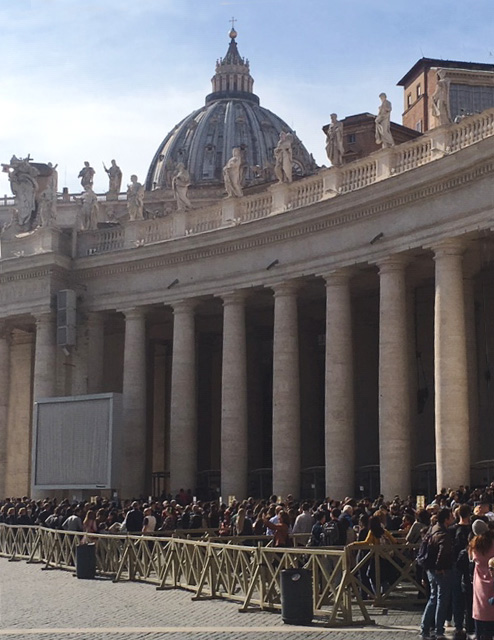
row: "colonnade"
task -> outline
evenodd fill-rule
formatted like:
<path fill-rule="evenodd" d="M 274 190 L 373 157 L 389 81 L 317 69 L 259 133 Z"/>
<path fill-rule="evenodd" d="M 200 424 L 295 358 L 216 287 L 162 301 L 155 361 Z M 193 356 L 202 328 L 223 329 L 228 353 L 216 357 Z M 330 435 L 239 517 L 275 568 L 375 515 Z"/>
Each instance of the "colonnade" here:
<path fill-rule="evenodd" d="M 435 424 L 437 485 L 453 487 L 470 481 L 470 413 L 472 409 L 468 388 L 467 332 L 462 260 L 464 247 L 460 240 L 448 240 L 432 248 L 435 262 Z M 386 497 L 409 494 L 411 488 L 410 345 L 406 272 L 410 257 L 395 254 L 375 263 L 379 273 L 379 446 L 381 490 Z M 325 398 L 325 462 L 327 495 L 341 497 L 355 493 L 355 412 L 351 290 L 352 268 L 346 268 L 320 274 L 324 278 L 326 295 Z M 273 493 L 300 495 L 301 447 L 298 296 L 304 280 L 294 279 L 270 285 L 274 295 L 272 455 Z M 248 461 L 248 411 L 246 321 L 247 291 L 241 290 L 220 294 L 223 307 L 223 335 L 221 393 L 221 494 L 239 496 L 247 495 Z M 192 299 L 173 302 L 173 348 L 170 408 L 170 491 L 196 486 L 197 467 L 197 363 L 195 317 L 197 301 Z M 146 485 L 146 427 L 147 413 L 146 350 L 146 307 L 122 309 L 125 322 L 123 369 L 122 497 L 141 493 Z M 56 371 L 55 318 L 51 312 L 37 315 L 32 399 L 56 395 Z M 103 365 L 104 315 L 93 311 L 86 316 L 87 356 L 86 370 L 88 394 L 101 391 Z M 0 467 L 7 467 L 5 458 L 9 392 L 9 339 L 4 324 L 0 329 Z"/>

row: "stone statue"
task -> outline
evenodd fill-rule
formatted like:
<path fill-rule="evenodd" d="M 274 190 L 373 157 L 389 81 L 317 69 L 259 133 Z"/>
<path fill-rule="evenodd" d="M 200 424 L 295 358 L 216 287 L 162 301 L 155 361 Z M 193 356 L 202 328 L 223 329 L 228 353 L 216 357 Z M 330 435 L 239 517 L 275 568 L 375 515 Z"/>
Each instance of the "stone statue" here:
<path fill-rule="evenodd" d="M 177 209 L 183 211 L 190 209 L 192 206 L 187 194 L 191 182 L 190 175 L 183 163 L 178 163 L 177 167 L 177 171 L 172 180 L 172 186 L 175 199 L 177 203 Z"/>
<path fill-rule="evenodd" d="M 97 229 L 99 208 L 97 197 L 92 188 L 89 185 L 81 196 L 82 206 L 79 227 L 82 231 Z"/>
<path fill-rule="evenodd" d="M 292 159 L 293 161 L 292 153 L 293 135 L 282 131 L 280 134 L 278 143 L 274 151 L 275 162 L 275 166 L 274 170 L 279 182 L 292 183 Z"/>
<path fill-rule="evenodd" d="M 326 135 L 327 139 L 326 144 L 326 151 L 328 158 L 333 166 L 341 166 L 344 154 L 343 131 L 343 123 L 337 120 L 337 114 L 334 113 L 330 115 L 331 121 L 327 130 Z"/>
<path fill-rule="evenodd" d="M 115 159 L 111 160 L 111 165 L 108 169 L 103 162 L 104 171 L 108 174 L 109 178 L 109 189 L 107 195 L 110 196 L 110 199 L 117 199 L 120 192 L 121 185 L 122 179 L 122 172 L 119 166 L 117 165 Z"/>
<path fill-rule="evenodd" d="M 23 231 L 30 231 L 34 213 L 36 210 L 36 194 L 38 187 L 37 178 L 39 174 L 37 168 L 30 164 L 30 157 L 24 158 L 18 158 L 14 155 L 11 159 L 9 165 L 3 165 L 3 170 L 8 173 L 11 189 L 15 197 L 15 205 L 17 210 L 18 224 Z"/>
<path fill-rule="evenodd" d="M 378 114 L 375 119 L 375 139 L 377 144 L 381 144 L 383 148 L 388 148 L 394 146 L 394 141 L 390 130 L 391 114 L 392 106 L 385 93 L 381 93 L 379 96 L 381 100 L 381 104 L 379 107 Z"/>
<path fill-rule="evenodd" d="M 451 122 L 449 103 L 449 81 L 445 76 L 444 72 L 441 68 L 437 74 L 437 83 L 436 88 L 432 96 L 432 112 L 435 117 L 437 126 L 448 124 Z"/>
<path fill-rule="evenodd" d="M 144 218 L 143 212 L 144 204 L 144 188 L 142 184 L 138 182 L 138 177 L 135 174 L 131 175 L 131 182 L 128 186 L 127 193 L 127 207 L 130 221 L 141 220 Z"/>
<path fill-rule="evenodd" d="M 78 176 L 81 180 L 81 184 L 84 190 L 86 190 L 93 187 L 93 180 L 95 171 L 90 165 L 88 161 L 84 161 L 84 166 L 79 173 Z"/>
<path fill-rule="evenodd" d="M 225 188 L 229 197 L 242 197 L 243 193 L 241 185 L 241 167 L 242 165 L 241 150 L 238 146 L 232 149 L 232 156 L 224 167 L 223 169 L 223 173 Z"/>
<path fill-rule="evenodd" d="M 19 225 L 18 216 L 18 210 L 14 209 L 11 216 L 10 220 L 2 225 L 0 225 L 0 236 L 5 240 L 10 240 L 14 238 L 21 230 Z"/>
<path fill-rule="evenodd" d="M 58 185 L 58 174 L 56 170 L 57 165 L 53 166 L 52 163 L 48 163 L 48 167 L 52 170 L 48 177 L 47 186 L 41 194 L 39 198 L 38 206 L 40 226 L 45 227 L 51 226 L 56 220 L 57 193 Z"/>

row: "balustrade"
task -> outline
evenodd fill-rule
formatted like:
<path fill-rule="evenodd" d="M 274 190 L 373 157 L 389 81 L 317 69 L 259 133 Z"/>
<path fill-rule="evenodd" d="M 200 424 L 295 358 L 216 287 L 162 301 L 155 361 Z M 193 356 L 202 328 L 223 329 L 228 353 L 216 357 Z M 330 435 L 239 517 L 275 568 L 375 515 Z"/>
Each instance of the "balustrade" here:
<path fill-rule="evenodd" d="M 263 193 L 261 194 L 247 197 L 241 201 L 240 215 L 239 222 L 247 222 L 268 216 L 272 210 L 272 195 L 269 193 Z"/>
<path fill-rule="evenodd" d="M 324 182 L 322 176 L 316 176 L 318 177 L 308 179 L 295 183 L 293 190 L 295 191 L 292 200 L 292 208 L 296 208 L 306 206 L 319 201 L 322 199 L 324 191 Z"/>
<path fill-rule="evenodd" d="M 347 193 L 364 187 L 376 181 L 377 175 L 377 163 L 376 159 L 366 159 L 364 160 L 360 160 L 343 167 L 341 173 L 341 180 L 340 193 Z"/>
<path fill-rule="evenodd" d="M 393 175 L 398 175 L 434 161 L 448 153 L 453 153 L 494 135 L 494 109 L 488 109 L 482 113 L 464 118 L 458 123 L 432 130 L 414 141 L 376 152 L 370 156 L 350 163 L 341 167 L 322 170 L 316 175 L 294 182 L 287 193 L 287 201 L 279 212 L 309 205 L 327 198 L 324 191 L 325 185 L 332 184 L 331 177 L 336 175 L 334 195 L 348 193 L 365 187 Z M 233 203 L 234 217 L 229 214 L 233 200 L 222 200 L 213 205 L 184 212 L 176 212 L 165 217 L 134 223 L 133 230 L 126 229 L 129 225 L 79 234 L 77 252 L 79 257 L 132 248 L 180 237 L 208 232 L 233 224 L 240 224 L 269 216 L 274 212 L 273 194 L 267 191 L 244 197 Z M 28 255 L 33 253 L 30 241 L 25 246 L 16 247 L 17 254 Z M 5 195 L 0 201 L 0 208 L 13 206 L 14 199 Z M 73 200 L 73 195 L 65 194 L 58 199 L 67 202 Z M 106 194 L 98 194 L 98 200 L 105 200 Z M 120 201 L 126 194 L 119 194 Z"/>

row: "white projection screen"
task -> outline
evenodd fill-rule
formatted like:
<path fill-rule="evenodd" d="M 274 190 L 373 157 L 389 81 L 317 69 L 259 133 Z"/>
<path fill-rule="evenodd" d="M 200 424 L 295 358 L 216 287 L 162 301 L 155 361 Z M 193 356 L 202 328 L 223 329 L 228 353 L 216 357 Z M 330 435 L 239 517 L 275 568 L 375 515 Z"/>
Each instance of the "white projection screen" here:
<path fill-rule="evenodd" d="M 119 450 L 119 426 L 121 422 L 121 395 L 111 393 L 92 395 L 41 399 L 35 403 L 32 460 L 33 478 L 32 487 L 42 489 L 111 489 L 119 484 L 118 470 Z"/>

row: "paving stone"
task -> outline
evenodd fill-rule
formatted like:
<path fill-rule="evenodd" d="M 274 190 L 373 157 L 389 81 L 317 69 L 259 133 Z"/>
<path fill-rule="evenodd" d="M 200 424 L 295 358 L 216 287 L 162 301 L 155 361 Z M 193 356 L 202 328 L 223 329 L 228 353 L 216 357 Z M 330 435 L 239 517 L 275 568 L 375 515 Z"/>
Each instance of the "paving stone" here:
<path fill-rule="evenodd" d="M 117 637 L 123 640 L 264 640 L 281 631 L 287 640 L 406 640 L 417 636 L 421 613 L 421 609 L 400 611 L 389 610 L 388 616 L 370 606 L 369 611 L 376 623 L 373 627 L 327 628 L 321 620 L 311 626 L 303 627 L 283 624 L 280 614 L 251 609 L 245 613 L 239 613 L 239 604 L 217 599 L 192 601 L 193 593 L 183 590 L 170 590 L 158 591 L 153 585 L 127 582 L 113 583 L 110 579 L 78 580 L 70 571 L 42 570 L 42 565 L 13 562 L 0 558 L 0 640 L 96 640 Z"/>

